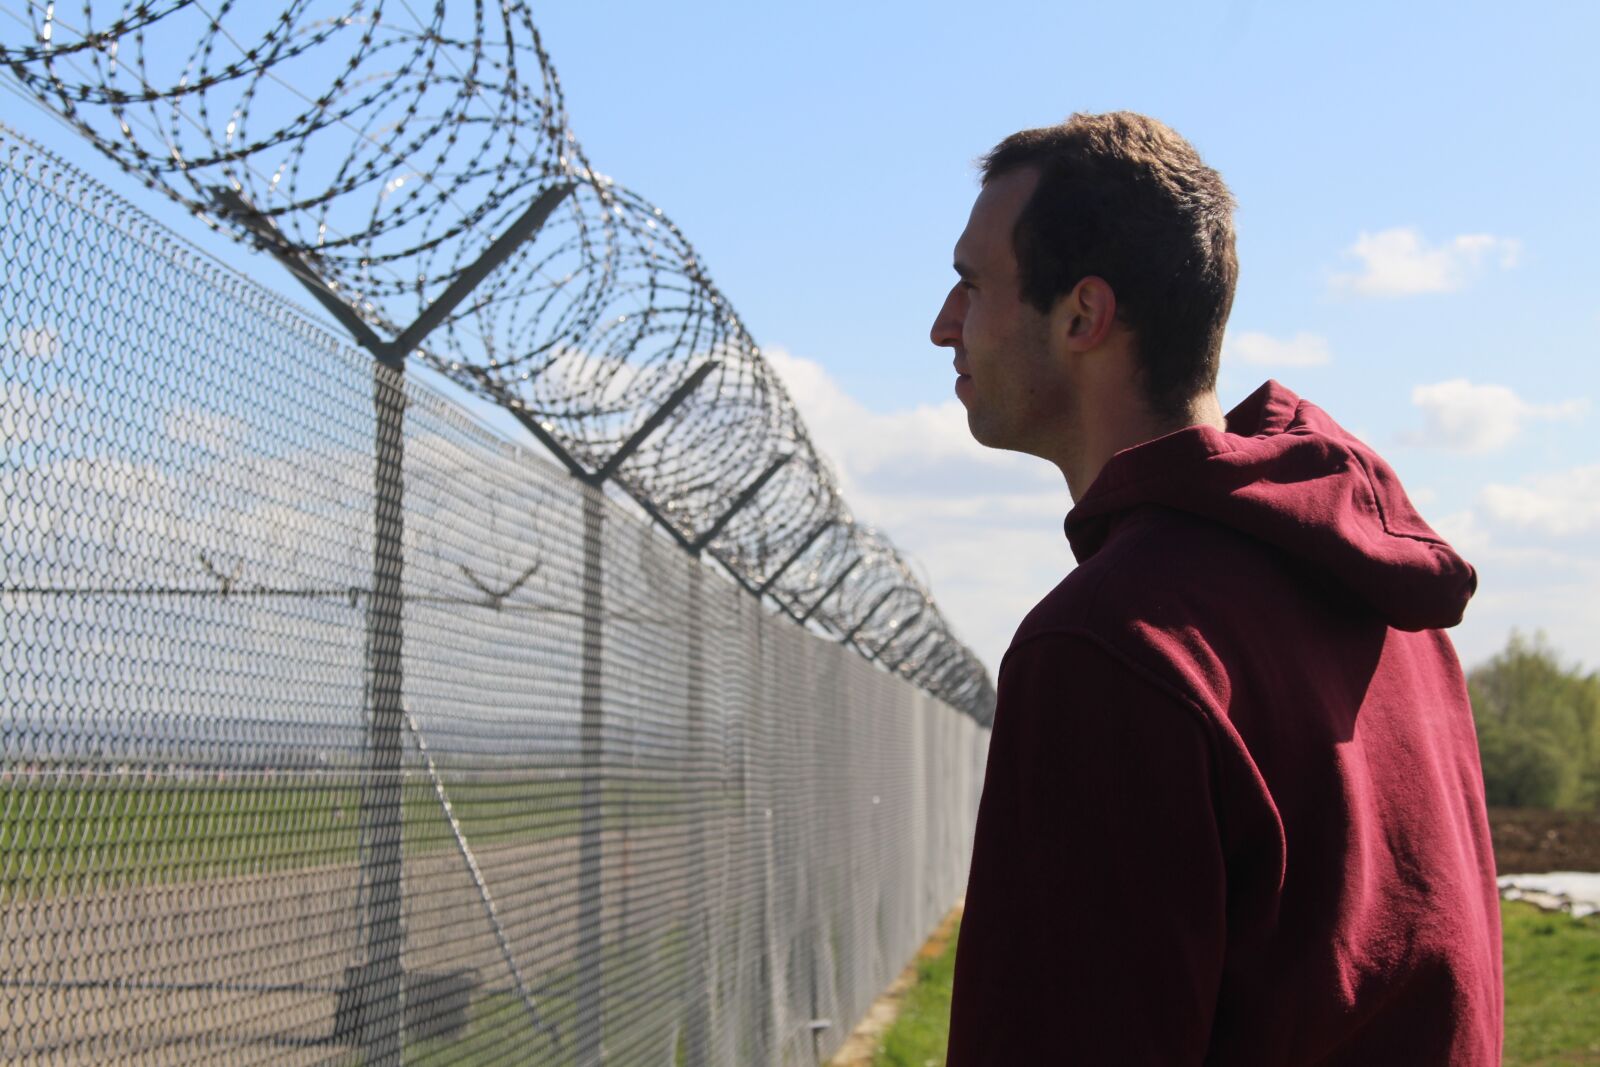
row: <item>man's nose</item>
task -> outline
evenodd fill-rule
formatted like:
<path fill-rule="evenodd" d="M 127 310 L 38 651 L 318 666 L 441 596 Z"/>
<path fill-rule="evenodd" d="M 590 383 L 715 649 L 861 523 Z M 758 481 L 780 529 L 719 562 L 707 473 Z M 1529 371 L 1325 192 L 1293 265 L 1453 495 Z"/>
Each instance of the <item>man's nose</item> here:
<path fill-rule="evenodd" d="M 930 330 L 930 339 L 935 346 L 944 347 L 955 347 L 960 343 L 962 330 L 962 294 L 958 284 L 950 290 Z"/>

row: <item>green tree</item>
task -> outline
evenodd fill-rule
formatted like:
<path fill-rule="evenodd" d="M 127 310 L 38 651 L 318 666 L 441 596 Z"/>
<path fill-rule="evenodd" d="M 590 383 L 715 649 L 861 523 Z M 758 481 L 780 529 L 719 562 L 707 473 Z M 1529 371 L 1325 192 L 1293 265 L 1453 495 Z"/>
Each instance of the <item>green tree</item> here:
<path fill-rule="evenodd" d="M 1600 806 L 1600 673 L 1585 674 L 1576 666 L 1567 666 L 1539 633 L 1530 639 L 1513 630 L 1506 648 L 1468 674 L 1468 685 L 1477 729 L 1489 804 L 1509 806 L 1583 808 Z"/>

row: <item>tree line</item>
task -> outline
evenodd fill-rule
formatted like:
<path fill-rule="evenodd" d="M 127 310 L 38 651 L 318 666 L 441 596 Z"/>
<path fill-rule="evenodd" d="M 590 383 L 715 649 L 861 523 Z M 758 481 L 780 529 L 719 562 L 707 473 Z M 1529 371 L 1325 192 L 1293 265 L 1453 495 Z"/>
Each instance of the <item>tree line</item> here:
<path fill-rule="evenodd" d="M 1579 666 L 1566 664 L 1541 634 L 1530 638 L 1513 631 L 1505 648 L 1467 673 L 1468 686 L 1478 737 L 1488 802 L 1492 806 L 1582 809 L 1600 810 L 1600 671 L 1584 673 Z"/>

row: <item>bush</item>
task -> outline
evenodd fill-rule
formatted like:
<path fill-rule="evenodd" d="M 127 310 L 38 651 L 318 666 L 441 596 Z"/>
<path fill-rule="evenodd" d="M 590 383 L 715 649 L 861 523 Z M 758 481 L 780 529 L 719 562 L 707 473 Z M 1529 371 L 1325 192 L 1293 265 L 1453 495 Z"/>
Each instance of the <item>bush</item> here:
<path fill-rule="evenodd" d="M 1489 805 L 1512 807 L 1600 808 L 1600 673 L 1583 674 L 1578 668 L 1566 666 L 1540 635 L 1528 640 L 1514 630 L 1505 649 L 1469 673 L 1468 684 L 1478 736 Z"/>

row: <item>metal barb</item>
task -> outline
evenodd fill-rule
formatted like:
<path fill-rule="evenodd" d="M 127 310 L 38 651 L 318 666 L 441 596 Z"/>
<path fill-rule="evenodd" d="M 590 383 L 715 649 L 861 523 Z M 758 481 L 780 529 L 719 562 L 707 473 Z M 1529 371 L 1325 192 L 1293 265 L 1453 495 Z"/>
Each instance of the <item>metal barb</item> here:
<path fill-rule="evenodd" d="M 43 17 L 0 21 L 0 57 L 18 89 L 58 115 L 130 174 L 191 210 L 208 225 L 275 257 L 337 323 L 380 364 L 397 371 L 413 358 L 506 409 L 576 478 L 618 485 L 686 549 L 702 553 L 716 540 L 720 560 L 744 588 L 839 634 L 887 587 L 918 584 L 892 546 L 854 523 L 780 378 L 686 236 L 657 205 L 594 169 L 568 121 L 560 81 L 525 5 L 502 5 L 502 19 L 461 14 L 454 6 L 371 3 L 292 5 L 267 20 L 248 4 L 124 3 L 39 7 Z M 962 665 L 932 682 L 920 661 L 956 639 L 941 614 L 930 608 L 905 640 L 921 650 L 902 665 L 936 694 L 981 718 L 992 703 L 993 686 L 972 651 L 960 648 Z M 865 560 L 848 587 L 808 613 L 793 607 L 813 594 L 793 566 L 833 524 L 848 531 L 833 551 Z M 778 453 L 795 457 L 791 472 L 763 495 L 762 522 L 728 524 L 727 502 L 739 497 L 748 473 Z M 704 400 L 685 416 L 682 401 L 698 387 Z"/>
<path fill-rule="evenodd" d="M 703 550 L 723 529 L 736 514 L 751 502 L 774 476 L 793 459 L 793 452 L 781 456 L 773 462 L 733 500 L 729 506 L 704 533 L 699 536 L 690 546 L 691 551 L 697 553 Z"/>

